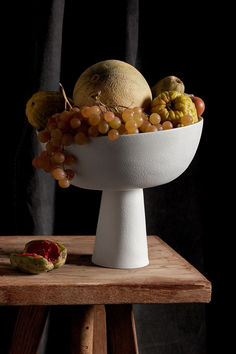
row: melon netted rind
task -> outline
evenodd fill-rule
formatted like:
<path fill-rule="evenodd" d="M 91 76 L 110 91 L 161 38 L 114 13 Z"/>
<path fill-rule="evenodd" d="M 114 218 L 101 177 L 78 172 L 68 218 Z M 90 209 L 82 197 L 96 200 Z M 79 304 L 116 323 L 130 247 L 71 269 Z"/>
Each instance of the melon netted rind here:
<path fill-rule="evenodd" d="M 36 128 L 37 130 L 44 129 L 46 126 L 47 121 L 50 116 L 56 113 L 59 113 L 63 111 L 65 107 L 65 102 L 64 98 L 62 94 L 56 91 L 39 91 L 34 93 L 31 98 L 27 101 L 25 113 L 30 124 Z"/>
<path fill-rule="evenodd" d="M 38 274 L 46 272 L 51 271 L 54 267 L 53 263 L 48 261 L 47 259 L 41 256 L 37 257 L 25 255 L 15 253 L 11 253 L 10 255 L 10 259 L 11 265 L 15 268 L 16 268 L 25 273 L 32 274 Z"/>
<path fill-rule="evenodd" d="M 95 101 L 93 97 L 97 95 L 100 90 L 101 92 L 100 101 L 109 106 L 117 107 L 121 110 L 127 107 L 131 108 L 136 107 L 143 107 L 144 111 L 148 111 L 152 98 L 151 90 L 147 82 L 141 73 L 133 66 L 125 62 L 117 60 L 105 60 L 92 65 L 83 72 L 78 79 L 75 85 L 73 93 L 73 104 L 80 107 L 86 105 L 90 106 L 95 104 Z"/>

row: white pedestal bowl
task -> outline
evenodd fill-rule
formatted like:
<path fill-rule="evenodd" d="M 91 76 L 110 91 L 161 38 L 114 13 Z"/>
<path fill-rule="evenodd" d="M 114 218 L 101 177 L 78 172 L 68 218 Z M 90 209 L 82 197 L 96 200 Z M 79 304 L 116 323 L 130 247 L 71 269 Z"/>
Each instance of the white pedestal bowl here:
<path fill-rule="evenodd" d="M 73 168 L 76 174 L 71 184 L 82 188 L 103 191 L 97 228 L 95 245 L 92 260 L 94 264 L 114 268 L 137 268 L 146 266 L 149 262 L 148 257 L 145 214 L 143 195 L 143 189 L 161 185 L 169 182 L 175 179 L 185 171 L 194 157 L 200 140 L 203 124 L 202 119 L 198 123 L 184 127 L 151 133 L 142 133 L 134 135 L 122 135 L 115 141 L 110 141 L 107 136 L 90 139 L 88 143 L 82 146 L 73 144 L 65 149 L 76 157 L 77 161 Z"/>

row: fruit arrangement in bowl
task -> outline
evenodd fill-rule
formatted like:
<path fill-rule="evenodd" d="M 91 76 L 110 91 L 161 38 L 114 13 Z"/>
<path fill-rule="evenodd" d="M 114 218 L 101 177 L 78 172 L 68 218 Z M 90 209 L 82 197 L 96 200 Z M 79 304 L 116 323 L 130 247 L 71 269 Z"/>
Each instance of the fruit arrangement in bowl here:
<path fill-rule="evenodd" d="M 35 93 L 28 101 L 26 107 L 26 114 L 30 123 L 36 128 L 39 141 L 42 146 L 42 153 L 33 159 L 33 166 L 51 174 L 61 188 L 68 188 L 71 184 L 78 187 L 103 191 L 98 219 L 95 244 L 92 260 L 94 264 L 114 268 L 136 268 L 146 266 L 149 262 L 148 256 L 143 189 L 168 183 L 183 173 L 189 165 L 195 154 L 200 140 L 203 124 L 202 114 L 205 108 L 203 100 L 191 94 L 186 94 L 183 82 L 175 76 L 169 76 L 161 79 L 151 88 L 140 72 L 132 66 L 124 62 L 116 60 L 106 60 L 93 65 L 83 72 L 76 82 L 72 98 L 68 98 L 61 83 L 61 93 L 40 91 Z"/>
<path fill-rule="evenodd" d="M 124 62 L 116 60 L 107 60 L 93 65 L 83 72 L 75 84 L 73 95 L 73 99 L 68 99 L 62 85 L 60 84 L 62 93 L 54 91 L 38 91 L 28 101 L 26 107 L 26 115 L 30 124 L 36 128 L 38 139 L 45 147 L 40 156 L 35 157 L 32 163 L 35 168 L 40 168 L 49 173 L 57 180 L 60 187 L 65 188 L 69 187 L 75 175 L 72 165 L 76 162 L 75 156 L 67 151 L 67 147 L 73 144 L 82 146 L 97 137 L 106 136 L 112 142 L 125 135 L 156 132 L 183 127 L 196 123 L 200 120 L 205 107 L 203 100 L 193 95 L 186 94 L 183 82 L 175 76 L 169 76 L 162 79 L 151 89 L 142 74 L 132 66 Z"/>

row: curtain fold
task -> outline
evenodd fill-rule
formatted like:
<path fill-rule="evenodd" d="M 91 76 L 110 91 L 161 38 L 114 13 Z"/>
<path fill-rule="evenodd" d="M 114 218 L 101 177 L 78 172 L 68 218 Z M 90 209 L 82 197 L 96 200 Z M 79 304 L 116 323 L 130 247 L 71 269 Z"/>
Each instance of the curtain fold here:
<path fill-rule="evenodd" d="M 126 38 L 125 57 L 125 61 L 132 65 L 136 67 L 137 65 L 138 46 L 139 32 L 139 0 L 129 0 L 131 1 L 127 1 L 127 11 L 128 16 L 126 16 Z"/>
<path fill-rule="evenodd" d="M 41 170 L 36 170 L 32 167 L 31 162 L 34 156 L 38 156 L 41 151 L 41 147 L 39 143 L 34 129 L 26 121 L 22 132 L 22 136 L 19 143 L 15 159 L 16 207 L 16 234 L 48 235 L 53 234 L 54 230 L 55 190 L 55 182 L 50 175 Z M 62 36 L 65 0 L 52 0 L 45 3 L 39 1 L 34 3 L 34 19 L 33 28 L 34 38 L 32 71 L 31 72 L 35 79 L 31 88 L 31 94 L 40 90 L 53 90 L 58 91 L 60 78 L 61 65 Z"/>

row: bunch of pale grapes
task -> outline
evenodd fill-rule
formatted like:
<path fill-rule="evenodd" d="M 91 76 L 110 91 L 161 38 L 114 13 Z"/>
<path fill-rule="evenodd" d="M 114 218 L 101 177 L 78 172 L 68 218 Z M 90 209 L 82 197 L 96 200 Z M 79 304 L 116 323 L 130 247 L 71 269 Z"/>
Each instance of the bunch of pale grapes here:
<path fill-rule="evenodd" d="M 103 105 L 98 104 L 93 106 L 84 106 L 80 109 L 77 107 L 73 107 L 68 111 L 66 110 L 61 113 L 56 113 L 49 118 L 45 129 L 38 132 L 38 140 L 45 145 L 45 150 L 38 156 L 33 159 L 32 163 L 35 168 L 41 168 L 46 172 L 51 173 L 52 177 L 57 180 L 60 187 L 65 188 L 69 187 L 75 174 L 70 167 L 76 161 L 73 155 L 66 152 L 66 146 L 73 144 L 83 145 L 87 143 L 89 137 L 95 137 L 107 135 L 110 140 L 114 140 L 118 139 L 120 135 L 153 132 L 163 130 L 172 129 L 174 125 L 169 121 L 161 122 L 161 116 L 154 112 L 150 116 L 143 112 L 142 108 L 138 107 L 124 109 L 123 112 L 115 112 L 117 110 L 109 109 Z M 191 116 L 184 116 L 181 124 L 187 125 L 192 123 Z"/>

